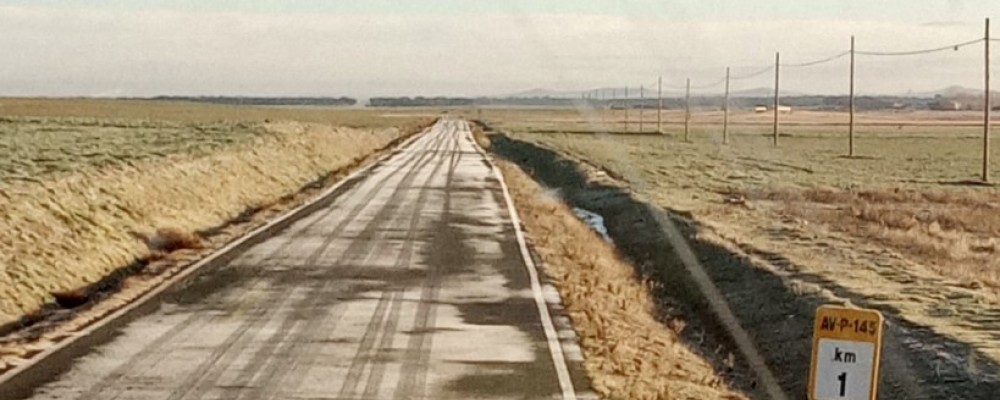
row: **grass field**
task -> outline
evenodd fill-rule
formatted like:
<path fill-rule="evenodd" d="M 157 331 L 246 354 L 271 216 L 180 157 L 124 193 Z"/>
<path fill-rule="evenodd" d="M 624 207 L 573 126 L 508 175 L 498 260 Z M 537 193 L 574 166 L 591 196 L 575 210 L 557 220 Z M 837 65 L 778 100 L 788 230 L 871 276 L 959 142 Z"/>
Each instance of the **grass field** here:
<path fill-rule="evenodd" d="M 287 121 L 364 129 L 392 128 L 437 115 L 437 110 L 395 111 L 374 109 L 266 107 L 242 107 L 192 103 L 87 99 L 0 98 L 0 177 L 4 178 L 0 183 L 18 180 L 39 180 L 49 175 L 117 164 L 126 164 L 146 159 L 176 154 L 199 156 L 236 145 L 248 145 L 268 131 L 263 126 L 268 123 Z"/>
<path fill-rule="evenodd" d="M 622 111 L 583 113 L 573 110 L 486 110 L 484 120 L 514 138 L 546 147 L 622 180 L 638 196 L 658 206 L 692 218 L 703 228 L 702 235 L 720 238 L 739 250 L 802 279 L 855 292 L 869 305 L 891 310 L 898 317 L 966 343 L 994 360 L 1000 360 L 1000 344 L 988 332 L 1000 331 L 1000 315 L 994 311 L 1000 302 L 1000 188 L 978 184 L 982 150 L 981 127 L 975 125 L 974 115 L 958 113 L 861 114 L 856 144 L 857 158 L 847 158 L 846 126 L 836 125 L 844 114 L 799 112 L 787 116 L 778 147 L 773 147 L 768 116 L 744 112 L 733 115 L 730 144 L 722 144 L 717 112 L 695 112 L 689 141 L 684 140 L 678 112 L 670 112 L 664 135 L 622 134 Z M 646 111 L 646 132 L 655 129 L 655 111 Z M 991 165 L 992 176 L 1000 178 L 1000 164 Z M 994 144 L 992 158 L 1000 161 L 1000 150 Z M 631 128 L 637 129 L 633 110 Z"/>
<path fill-rule="evenodd" d="M 249 122 L 280 121 L 292 121 L 361 128 L 380 128 L 397 126 L 402 121 L 434 116 L 440 111 L 433 109 L 404 109 L 398 110 L 355 108 L 234 106 L 199 103 L 78 98 L 68 99 L 12 98 L 0 98 L 0 117 L 78 118 L 85 120 L 101 120 L 111 124 L 117 121 L 151 121 L 181 123 Z"/>
<path fill-rule="evenodd" d="M 185 124 L 173 122 L 85 120 L 62 118 L 7 118 L 0 122 L 0 173 L 8 183 L 13 180 L 39 180 L 48 179 L 50 175 L 68 173 L 85 169 L 138 162 L 149 158 L 162 157 L 174 154 L 205 155 L 229 146 L 252 143 L 254 139 L 266 132 L 259 124 L 235 123 L 193 123 Z"/>

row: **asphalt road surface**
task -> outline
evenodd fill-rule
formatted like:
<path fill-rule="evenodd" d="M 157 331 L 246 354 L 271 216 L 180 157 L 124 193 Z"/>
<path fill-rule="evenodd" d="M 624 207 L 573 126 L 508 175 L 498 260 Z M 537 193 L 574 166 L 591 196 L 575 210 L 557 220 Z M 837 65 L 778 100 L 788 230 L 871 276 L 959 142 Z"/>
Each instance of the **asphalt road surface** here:
<path fill-rule="evenodd" d="M 192 284 L 174 294 L 158 310 L 126 325 L 116 337 L 74 361 L 68 370 L 37 389 L 31 399 L 569 399 L 587 397 L 579 354 L 551 291 L 534 283 L 531 268 L 524 260 L 501 184 L 484 155 L 478 152 L 465 121 L 452 119 L 441 121 L 357 180 L 328 206 L 300 220 L 281 233 L 257 245 L 229 263 L 199 276 Z"/>

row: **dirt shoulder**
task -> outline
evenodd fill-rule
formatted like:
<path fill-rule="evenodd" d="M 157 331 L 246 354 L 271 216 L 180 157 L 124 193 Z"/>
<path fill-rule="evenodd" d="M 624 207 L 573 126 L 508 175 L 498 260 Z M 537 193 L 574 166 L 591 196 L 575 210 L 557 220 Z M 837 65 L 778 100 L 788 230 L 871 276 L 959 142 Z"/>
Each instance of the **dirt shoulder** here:
<path fill-rule="evenodd" d="M 665 177 L 669 187 L 649 186 L 619 179 L 628 172 L 615 169 L 616 164 L 604 164 L 603 154 L 614 152 L 618 143 L 606 143 L 599 151 L 588 153 L 576 142 L 557 152 L 534 143 L 499 135 L 494 137 L 494 151 L 513 161 L 547 187 L 557 188 L 569 204 L 602 214 L 619 251 L 631 260 L 641 274 L 664 288 L 656 295 L 680 300 L 691 316 L 702 316 L 709 331 L 725 337 L 725 332 L 713 331 L 712 317 L 704 315 L 703 300 L 686 285 L 672 283 L 684 281 L 683 271 L 673 266 L 668 244 L 658 234 L 654 216 L 643 211 L 649 204 L 666 211 L 683 232 L 717 287 L 724 293 L 744 329 L 748 331 L 790 398 L 798 398 L 805 393 L 813 316 L 817 305 L 833 303 L 852 304 L 880 309 L 889 317 L 880 390 L 880 398 L 934 399 L 945 398 L 990 398 L 997 391 L 996 362 L 979 346 L 988 343 L 990 334 L 947 319 L 948 325 L 979 336 L 978 342 L 940 329 L 941 324 L 913 317 L 913 310 L 901 308 L 886 299 L 941 296 L 940 301 L 962 302 L 969 294 L 949 298 L 947 293 L 931 294 L 941 289 L 961 287 L 933 283 L 933 274 L 924 269 L 908 272 L 906 258 L 877 244 L 858 241 L 831 242 L 815 230 L 824 228 L 764 213 L 740 203 L 727 204 L 718 193 L 700 189 L 693 180 L 672 185 L 679 177 Z M 701 176 L 705 171 L 690 164 L 686 170 L 658 169 L 657 174 Z M 842 254 L 839 262 L 821 270 L 816 266 L 819 255 Z M 884 261 L 872 267 L 849 254 L 866 254 Z M 875 278 L 888 280 L 898 278 L 894 285 L 881 286 Z M 722 210 L 712 218 L 705 217 L 705 209 Z M 617 151 L 637 152 L 641 150 L 617 147 Z M 585 163 L 570 153 L 588 157 Z M 991 308 L 980 303 L 980 313 Z M 970 315 L 967 321 L 982 324 Z"/>

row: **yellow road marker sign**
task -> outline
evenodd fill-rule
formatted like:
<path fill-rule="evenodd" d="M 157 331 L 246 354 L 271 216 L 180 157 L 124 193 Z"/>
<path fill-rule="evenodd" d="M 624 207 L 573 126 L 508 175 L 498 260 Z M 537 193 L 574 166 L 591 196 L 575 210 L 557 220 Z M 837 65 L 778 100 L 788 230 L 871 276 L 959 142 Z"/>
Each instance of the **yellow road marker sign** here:
<path fill-rule="evenodd" d="M 808 396 L 809 400 L 875 400 L 877 395 L 878 374 L 884 323 L 884 317 L 876 310 L 859 309 L 831 306 L 822 306 L 817 310 L 815 318 L 811 368 L 809 377 Z"/>

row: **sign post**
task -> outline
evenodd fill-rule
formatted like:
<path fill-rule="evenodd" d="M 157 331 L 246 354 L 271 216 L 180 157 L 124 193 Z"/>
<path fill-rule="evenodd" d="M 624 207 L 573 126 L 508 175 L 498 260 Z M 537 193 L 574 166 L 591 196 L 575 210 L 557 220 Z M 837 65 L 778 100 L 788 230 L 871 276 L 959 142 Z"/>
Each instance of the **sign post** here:
<path fill-rule="evenodd" d="M 878 372 L 883 334 L 884 319 L 879 311 L 830 306 L 822 306 L 817 311 L 814 323 L 814 335 L 808 391 L 808 399 L 813 400 L 875 400 L 877 395 Z"/>

